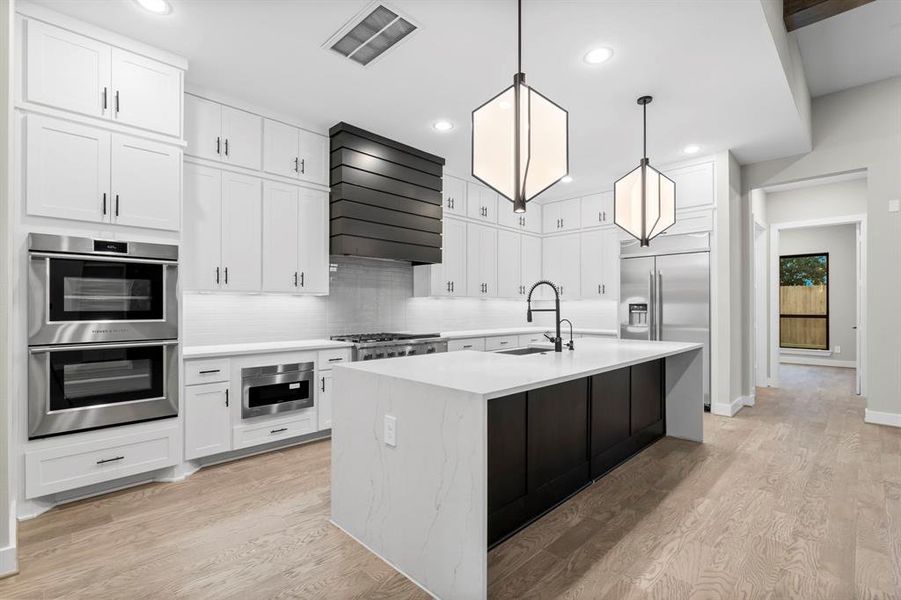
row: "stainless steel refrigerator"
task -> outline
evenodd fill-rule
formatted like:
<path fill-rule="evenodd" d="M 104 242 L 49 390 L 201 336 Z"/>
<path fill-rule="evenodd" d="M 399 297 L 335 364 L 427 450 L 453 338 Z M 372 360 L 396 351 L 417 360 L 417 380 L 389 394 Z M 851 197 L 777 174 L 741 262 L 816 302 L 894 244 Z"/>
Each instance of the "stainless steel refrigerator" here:
<path fill-rule="evenodd" d="M 704 404 L 707 410 L 710 406 L 710 247 L 708 232 L 699 234 L 663 235 L 652 240 L 649 247 L 641 248 L 637 240 L 623 241 L 621 248 L 620 332 L 623 339 L 678 341 L 703 343 Z"/>

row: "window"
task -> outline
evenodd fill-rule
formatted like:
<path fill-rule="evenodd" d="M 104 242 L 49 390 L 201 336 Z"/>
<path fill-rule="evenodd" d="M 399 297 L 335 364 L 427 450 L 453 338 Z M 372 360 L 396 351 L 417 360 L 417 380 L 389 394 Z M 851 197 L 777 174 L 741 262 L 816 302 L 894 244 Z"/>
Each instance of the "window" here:
<path fill-rule="evenodd" d="M 820 350 L 829 350 L 829 303 L 828 280 L 829 276 L 828 253 L 819 254 L 789 255 L 780 257 L 780 347 L 785 348 Z"/>

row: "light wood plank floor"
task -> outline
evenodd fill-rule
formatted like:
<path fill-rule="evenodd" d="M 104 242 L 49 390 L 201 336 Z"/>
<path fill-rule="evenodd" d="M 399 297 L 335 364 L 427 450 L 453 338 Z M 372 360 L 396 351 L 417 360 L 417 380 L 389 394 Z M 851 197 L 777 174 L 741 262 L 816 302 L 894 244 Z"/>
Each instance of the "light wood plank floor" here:
<path fill-rule="evenodd" d="M 756 406 L 744 409 L 734 420 L 705 415 L 707 442 L 703 446 L 666 438 L 492 552 L 490 556 L 490 597 L 495 598 L 645 599 L 730 598 L 901 598 L 901 430 L 863 424 L 863 401 L 852 394 L 852 370 L 793 366 L 783 367 L 781 390 L 760 390 Z M 329 443 L 320 442 L 203 470 L 180 484 L 153 484 L 59 508 L 20 526 L 20 575 L 0 581 L 0 598 L 243 598 L 424 598 L 419 589 L 328 523 Z"/>

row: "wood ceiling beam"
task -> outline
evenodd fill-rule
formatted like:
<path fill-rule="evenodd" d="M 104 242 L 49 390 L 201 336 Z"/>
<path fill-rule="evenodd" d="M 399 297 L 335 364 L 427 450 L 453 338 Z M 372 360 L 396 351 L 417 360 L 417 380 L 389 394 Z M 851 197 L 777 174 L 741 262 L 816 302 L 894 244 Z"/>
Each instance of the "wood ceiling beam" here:
<path fill-rule="evenodd" d="M 783 17 L 787 30 L 791 31 L 820 21 L 858 7 L 873 1 L 874 0 L 784 0 L 783 9 Z"/>

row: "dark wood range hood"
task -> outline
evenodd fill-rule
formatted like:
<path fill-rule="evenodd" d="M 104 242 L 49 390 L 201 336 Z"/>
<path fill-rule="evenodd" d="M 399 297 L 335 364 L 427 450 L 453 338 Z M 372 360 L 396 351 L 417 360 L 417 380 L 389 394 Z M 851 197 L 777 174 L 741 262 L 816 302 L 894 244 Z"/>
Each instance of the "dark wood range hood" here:
<path fill-rule="evenodd" d="M 330 254 L 410 261 L 415 264 L 441 263 L 442 201 L 442 180 L 445 159 L 342 122 L 330 128 L 331 147 L 330 162 Z"/>

